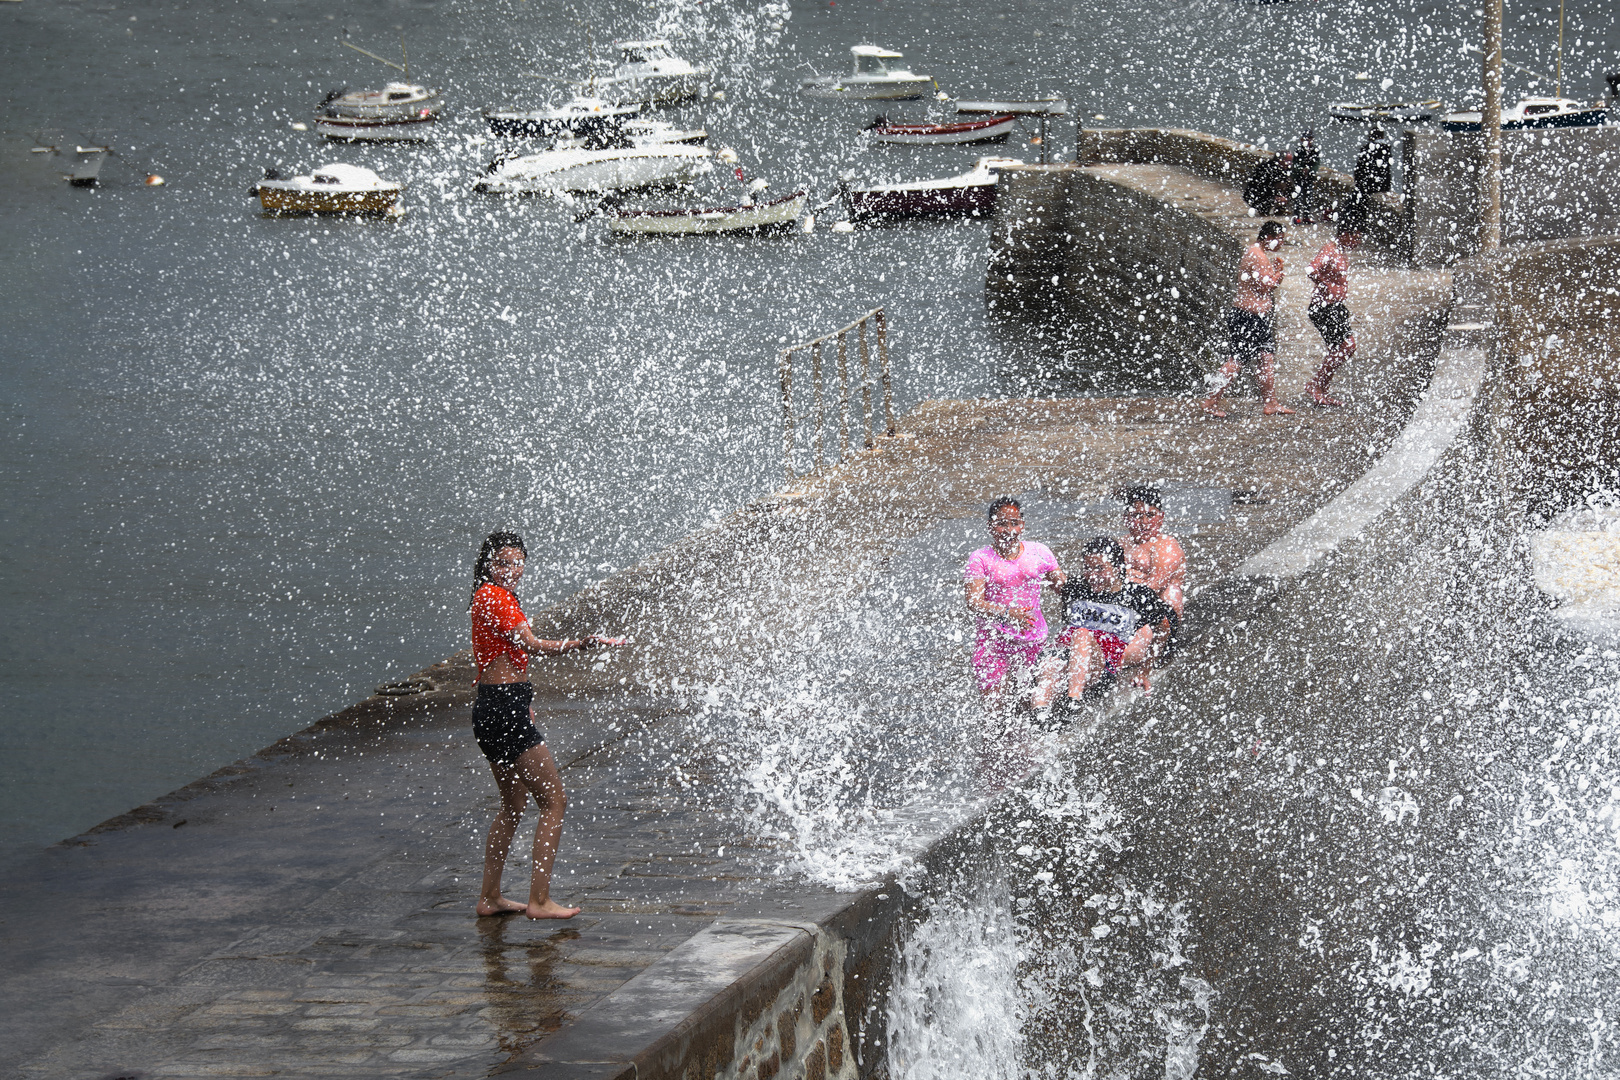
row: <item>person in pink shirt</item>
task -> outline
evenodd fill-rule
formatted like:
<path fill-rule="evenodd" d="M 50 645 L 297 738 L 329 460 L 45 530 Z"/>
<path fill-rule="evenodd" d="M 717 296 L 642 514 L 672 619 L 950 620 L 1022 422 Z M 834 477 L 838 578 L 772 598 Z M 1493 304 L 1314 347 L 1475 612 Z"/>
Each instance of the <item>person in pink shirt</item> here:
<path fill-rule="evenodd" d="M 1044 584 L 1060 589 L 1066 579 L 1053 553 L 1043 544 L 1022 539 L 1024 524 L 1018 500 L 1003 497 L 992 503 L 987 517 L 992 544 L 972 553 L 964 570 L 966 602 L 975 620 L 975 645 L 972 660 L 974 674 L 985 704 L 996 709 L 1009 705 L 1003 691 L 1010 677 L 1018 688 L 1032 688 L 1048 629 L 1042 609 L 1040 591 Z"/>
<path fill-rule="evenodd" d="M 1349 255 L 1361 242 L 1361 233 L 1346 217 L 1341 217 L 1336 236 L 1322 247 L 1309 267 L 1308 276 L 1314 284 L 1307 311 L 1309 318 L 1322 335 L 1327 351 L 1319 370 L 1305 385 L 1305 393 L 1319 407 L 1340 407 L 1342 402 L 1328 395 L 1329 385 L 1336 369 L 1355 354 L 1356 343 L 1346 302 L 1348 290 L 1347 277 Z"/>

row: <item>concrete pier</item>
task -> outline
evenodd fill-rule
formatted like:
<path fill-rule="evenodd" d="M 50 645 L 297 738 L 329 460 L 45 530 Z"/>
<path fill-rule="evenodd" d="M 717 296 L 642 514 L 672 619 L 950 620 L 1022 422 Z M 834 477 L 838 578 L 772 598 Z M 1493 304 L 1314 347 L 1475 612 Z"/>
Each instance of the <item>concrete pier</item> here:
<path fill-rule="evenodd" d="M 919 405 L 875 451 L 760 502 L 532 618 L 542 633 L 630 632 L 635 644 L 610 655 L 576 655 L 536 664 L 537 709 L 572 798 L 553 892 L 586 910 L 567 925 L 473 918 L 482 832 L 495 806 L 494 787 L 467 730 L 470 669 L 461 655 L 418 674 L 418 693 L 373 696 L 236 765 L 41 854 L 0 885 L 6 1012 L 0 1024 L 20 1077 L 453 1076 L 822 1078 L 884 1075 L 884 995 L 903 894 L 889 879 L 843 892 L 796 877 L 789 843 L 751 830 L 724 724 L 748 722 L 709 705 L 737 687 L 765 686 L 825 643 L 820 631 L 848 608 L 901 589 L 925 549 L 944 577 L 980 541 L 984 504 L 1005 492 L 1031 496 L 1059 559 L 1072 559 L 1087 536 L 1118 530 L 1110 493 L 1124 482 L 1157 481 L 1182 500 L 1169 525 L 1187 546 L 1194 589 L 1190 654 L 1228 647 L 1209 619 L 1265 600 L 1297 551 L 1330 550 L 1360 527 L 1334 532 L 1318 512 L 1369 522 L 1394 498 L 1358 484 L 1383 457 L 1443 420 L 1460 432 L 1481 384 L 1456 349 L 1477 348 L 1512 284 L 1482 290 L 1467 326 L 1445 334 L 1452 276 L 1372 255 L 1351 274 L 1360 353 L 1339 379 L 1350 407 L 1269 419 L 1241 400 L 1227 423 L 1204 421 L 1191 398 L 933 401 Z M 1168 165 L 1120 166 L 1107 180 L 1144 209 L 1133 229 L 1148 233 L 1155 201 L 1174 228 L 1235 244 L 1253 222 L 1232 210 L 1233 186 Z M 963 621 L 953 581 L 906 616 L 939 632 L 939 646 L 901 676 L 908 701 L 967 693 L 964 650 L 946 632 Z M 1318 361 L 1320 345 L 1304 316 L 1303 268 L 1323 234 L 1297 229 L 1282 303 L 1280 385 L 1290 399 Z M 959 843 L 991 796 L 919 811 L 903 852 L 924 865 Z M 1197 286 L 1130 307 L 1151 324 L 1173 309 L 1194 329 L 1230 281 Z M 1421 473 L 1434 456 L 1420 447 L 1400 468 Z M 857 677 L 892 684 L 895 672 L 875 669 Z M 1446 402 L 1428 390 L 1437 361 Z"/>

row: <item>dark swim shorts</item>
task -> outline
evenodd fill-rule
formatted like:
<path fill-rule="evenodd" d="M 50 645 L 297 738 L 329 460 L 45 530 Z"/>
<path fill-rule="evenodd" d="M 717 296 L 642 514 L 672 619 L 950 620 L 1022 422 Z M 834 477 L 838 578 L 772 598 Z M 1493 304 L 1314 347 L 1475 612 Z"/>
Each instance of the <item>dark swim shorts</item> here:
<path fill-rule="evenodd" d="M 1261 354 L 1276 353 L 1275 336 L 1271 318 L 1234 307 L 1228 310 L 1227 317 L 1231 355 L 1241 363 L 1258 363 Z"/>
<path fill-rule="evenodd" d="M 492 763 L 512 764 L 526 751 L 545 742 L 544 737 L 534 726 L 530 711 L 534 690 L 530 682 L 479 685 L 473 711 L 473 732 L 481 750 Z"/>
<path fill-rule="evenodd" d="M 1349 312 L 1343 301 L 1319 306 L 1308 307 L 1308 317 L 1320 332 L 1327 347 L 1331 349 L 1340 345 L 1352 335 Z"/>

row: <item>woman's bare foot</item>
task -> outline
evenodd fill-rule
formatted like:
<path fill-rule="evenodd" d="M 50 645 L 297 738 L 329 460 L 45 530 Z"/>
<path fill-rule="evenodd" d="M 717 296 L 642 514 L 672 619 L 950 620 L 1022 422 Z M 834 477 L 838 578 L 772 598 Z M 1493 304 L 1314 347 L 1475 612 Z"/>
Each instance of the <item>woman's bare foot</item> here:
<path fill-rule="evenodd" d="M 581 911 L 580 907 L 563 907 L 550 899 L 541 904 L 531 904 L 523 909 L 528 919 L 568 919 L 573 917 Z"/>
<path fill-rule="evenodd" d="M 1296 411 L 1278 402 L 1272 402 L 1266 404 L 1263 408 L 1263 415 L 1294 414 Z"/>
<path fill-rule="evenodd" d="M 1315 405 L 1326 408 L 1335 408 L 1342 407 L 1343 402 L 1333 398 L 1325 394 L 1312 394 L 1312 400 Z"/>
<path fill-rule="evenodd" d="M 1201 403 L 1201 408 L 1204 414 L 1212 418 L 1219 419 L 1223 419 L 1227 418 L 1228 414 L 1220 409 L 1216 403 L 1207 400 Z"/>
<path fill-rule="evenodd" d="M 480 917 L 485 917 L 514 914 L 527 911 L 527 905 L 503 897 L 497 897 L 497 902 L 491 904 L 481 898 L 475 908 L 476 914 Z"/>

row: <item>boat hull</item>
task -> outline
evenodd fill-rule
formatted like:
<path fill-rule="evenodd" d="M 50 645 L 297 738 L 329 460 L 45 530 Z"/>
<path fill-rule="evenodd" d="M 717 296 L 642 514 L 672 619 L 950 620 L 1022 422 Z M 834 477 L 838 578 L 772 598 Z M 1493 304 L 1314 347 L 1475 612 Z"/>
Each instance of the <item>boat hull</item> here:
<path fill-rule="evenodd" d="M 320 117 L 315 122 L 315 131 L 329 139 L 340 141 L 411 142 L 425 141 L 431 138 L 437 119 L 434 115 L 395 119 L 365 119 L 334 117 Z"/>
<path fill-rule="evenodd" d="M 600 79 L 590 83 L 581 84 L 578 88 L 581 93 L 588 93 L 614 105 L 669 105 L 689 101 L 702 95 L 706 88 L 706 77 L 702 75 L 685 75 L 681 76 L 653 76 L 625 79 Z"/>
<path fill-rule="evenodd" d="M 884 125 L 870 129 L 870 137 L 874 142 L 897 145 L 963 145 L 981 143 L 1004 142 L 1016 126 L 1017 118 L 1009 115 L 984 121 L 952 124 L 924 125 Z"/>
<path fill-rule="evenodd" d="M 806 96 L 829 99 L 860 100 L 909 100 L 922 97 L 933 82 L 926 76 L 903 80 L 860 81 L 848 77 L 829 81 L 813 81 L 803 84 L 802 91 Z"/>
<path fill-rule="evenodd" d="M 1578 111 L 1550 114 L 1523 119 L 1503 120 L 1502 131 L 1537 130 L 1555 128 L 1570 128 L 1602 126 L 1607 118 L 1608 110 L 1602 106 Z M 1444 115 L 1440 121 L 1441 129 L 1450 132 L 1480 132 L 1484 127 L 1478 113 Z"/>
<path fill-rule="evenodd" d="M 326 214 L 387 214 L 394 210 L 401 191 L 398 185 L 368 191 L 312 191 L 261 183 L 256 190 L 264 211 L 275 213 Z"/>
<path fill-rule="evenodd" d="M 365 120 L 395 120 L 420 116 L 424 109 L 429 115 L 437 116 L 441 106 L 439 90 L 432 90 L 409 101 L 362 103 L 336 98 L 325 102 L 319 111 L 320 116 L 339 118 Z"/>
<path fill-rule="evenodd" d="M 569 157 L 539 155 L 503 173 L 499 169 L 476 186 L 476 190 L 487 193 L 514 194 L 559 192 L 601 193 L 686 184 L 712 169 L 708 152 L 694 147 L 675 147 L 692 150 L 690 154 L 644 153 L 636 151 L 583 152 Z"/>
<path fill-rule="evenodd" d="M 687 235 L 760 230 L 792 226 L 803 213 L 807 200 L 807 192 L 800 191 L 776 200 L 751 206 L 724 207 L 699 210 L 619 210 L 610 222 L 610 229 L 615 233 L 642 235 Z"/>
<path fill-rule="evenodd" d="M 856 189 L 846 193 L 846 202 L 852 218 L 864 219 L 962 215 L 981 216 L 989 214 L 994 206 L 997 189 L 995 182 L 967 184 L 957 186 L 903 189 Z"/>

